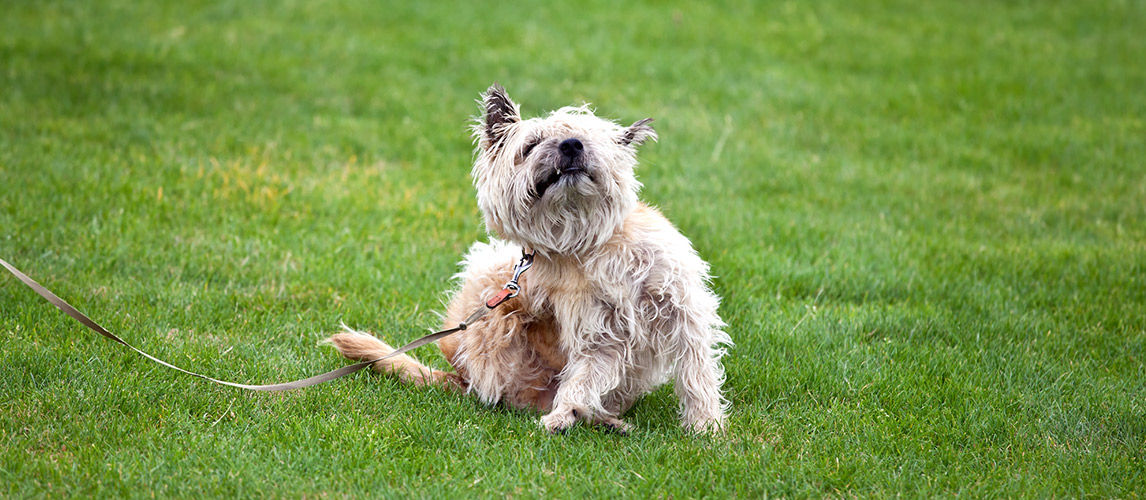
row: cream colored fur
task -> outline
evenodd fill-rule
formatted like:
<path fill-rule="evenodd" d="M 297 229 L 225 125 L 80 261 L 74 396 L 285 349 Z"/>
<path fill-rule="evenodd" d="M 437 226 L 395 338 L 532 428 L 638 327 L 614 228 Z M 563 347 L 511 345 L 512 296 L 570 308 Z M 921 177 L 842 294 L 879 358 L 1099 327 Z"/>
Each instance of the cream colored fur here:
<path fill-rule="evenodd" d="M 487 243 L 475 243 L 463 260 L 444 323 L 452 327 L 503 286 L 524 245 L 536 252 L 534 267 L 523 277 L 521 295 L 467 330 L 439 342 L 443 353 L 457 371 L 456 375 L 433 371 L 407 356 L 379 368 L 417 385 L 431 380 L 464 389 L 490 404 L 499 402 L 543 412 L 542 425 L 551 432 L 562 431 L 582 419 L 626 432 L 630 427 L 618 418 L 642 395 L 671 380 L 679 400 L 682 425 L 699 432 L 722 429 L 727 403 L 720 392 L 724 377 L 720 360 L 731 341 L 717 312 L 719 300 L 709 287 L 709 268 L 684 237 L 661 213 L 637 200 L 640 183 L 635 179 L 636 147 L 656 135 L 645 119 L 627 128 L 594 116 L 587 106 L 557 109 L 545 118 L 521 119 L 517 105 L 495 84 L 483 97 L 484 117 L 474 130 L 478 146 L 473 173 L 478 202 L 488 229 L 498 237 Z M 365 359 L 391 348 L 370 336 L 347 332 L 330 339 L 351 359 Z"/>
<path fill-rule="evenodd" d="M 435 383 L 460 386 L 460 382 L 455 375 L 428 368 L 404 353 L 376 363 L 370 367 L 376 371 L 396 375 L 401 381 L 420 386 Z M 394 348 L 370 335 L 355 331 L 343 325 L 345 332 L 331 337 L 328 341 L 338 349 L 347 358 L 359 361 L 364 361 L 381 358 L 394 352 Z"/>

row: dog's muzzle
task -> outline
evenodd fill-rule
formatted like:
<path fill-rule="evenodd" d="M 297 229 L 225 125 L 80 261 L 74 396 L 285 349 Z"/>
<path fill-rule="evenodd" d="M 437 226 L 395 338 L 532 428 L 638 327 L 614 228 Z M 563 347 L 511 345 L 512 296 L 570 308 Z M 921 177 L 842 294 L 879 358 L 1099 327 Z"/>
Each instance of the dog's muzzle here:
<path fill-rule="evenodd" d="M 564 177 L 570 177 L 584 174 L 589 175 L 584 160 L 584 145 L 578 138 L 570 138 L 559 143 L 558 148 L 559 155 L 556 161 L 555 169 L 536 183 L 534 189 L 537 199 L 543 197 L 546 191 Z"/>

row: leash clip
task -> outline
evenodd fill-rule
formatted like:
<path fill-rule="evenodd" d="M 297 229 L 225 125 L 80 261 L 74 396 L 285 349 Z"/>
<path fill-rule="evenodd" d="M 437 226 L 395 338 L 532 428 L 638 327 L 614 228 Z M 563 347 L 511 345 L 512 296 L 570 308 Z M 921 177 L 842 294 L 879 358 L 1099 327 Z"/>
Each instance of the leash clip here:
<path fill-rule="evenodd" d="M 519 277 L 533 265 L 534 255 L 532 252 L 527 252 L 523 247 L 522 252 L 522 257 L 518 264 L 514 268 L 512 279 L 503 287 L 512 291 L 512 293 L 508 298 L 516 297 L 520 291 L 520 287 L 518 284 Z"/>
<path fill-rule="evenodd" d="M 509 299 L 516 297 L 520 292 L 520 286 L 518 282 L 522 274 L 526 271 L 533 265 L 534 257 L 534 253 L 522 248 L 522 256 L 518 264 L 515 265 L 512 278 L 505 284 L 500 292 L 486 302 L 486 307 L 492 309 Z"/>

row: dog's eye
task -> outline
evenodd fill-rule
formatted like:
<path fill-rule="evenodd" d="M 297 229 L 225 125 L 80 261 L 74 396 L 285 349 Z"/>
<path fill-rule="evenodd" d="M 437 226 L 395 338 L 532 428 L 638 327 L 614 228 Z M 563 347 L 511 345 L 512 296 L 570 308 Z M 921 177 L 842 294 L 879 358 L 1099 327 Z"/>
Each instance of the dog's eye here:
<path fill-rule="evenodd" d="M 523 148 L 521 154 L 521 158 L 523 159 L 527 158 L 534 148 L 539 145 L 542 140 L 541 138 L 535 138 L 528 142 Z"/>

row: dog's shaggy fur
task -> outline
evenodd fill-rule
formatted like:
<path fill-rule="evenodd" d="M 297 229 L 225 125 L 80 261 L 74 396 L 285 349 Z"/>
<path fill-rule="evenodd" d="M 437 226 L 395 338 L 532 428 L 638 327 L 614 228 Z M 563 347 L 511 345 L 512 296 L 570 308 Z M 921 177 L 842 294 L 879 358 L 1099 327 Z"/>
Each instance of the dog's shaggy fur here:
<path fill-rule="evenodd" d="M 457 373 L 434 371 L 405 355 L 374 366 L 413 384 L 434 383 L 471 392 L 488 404 L 502 402 L 515 408 L 534 408 L 544 413 L 540 423 L 552 433 L 564 430 L 582 419 L 626 432 L 630 427 L 618 418 L 641 396 L 672 378 L 680 404 L 682 425 L 699 432 L 721 430 L 727 403 L 721 394 L 723 346 L 732 344 L 717 313 L 719 298 L 708 288 L 709 268 L 682 234 L 658 211 L 638 201 L 639 182 L 635 179 L 636 147 L 657 135 L 644 119 L 627 128 L 595 116 L 587 106 L 562 108 L 543 118 L 521 119 L 518 105 L 496 83 L 482 96 L 483 116 L 474 131 L 478 146 L 473 173 L 478 203 L 488 229 L 502 240 L 474 244 L 461 264 L 460 287 L 449 302 L 444 322 L 447 327 L 457 325 L 508 282 L 523 245 L 537 252 L 532 269 L 521 278 L 521 295 L 496 309 L 468 329 L 439 341 L 440 349 Z M 393 351 L 391 347 L 369 335 L 348 331 L 329 339 L 347 358 L 371 360 Z"/>

